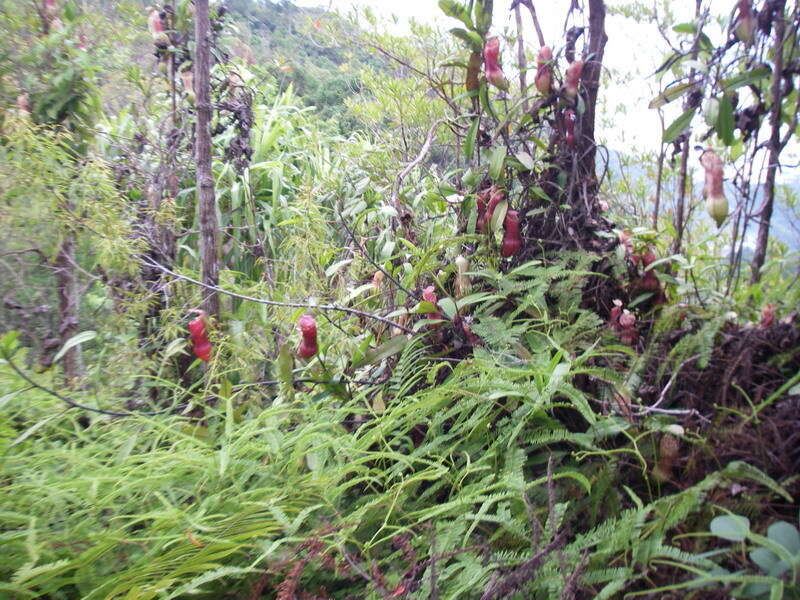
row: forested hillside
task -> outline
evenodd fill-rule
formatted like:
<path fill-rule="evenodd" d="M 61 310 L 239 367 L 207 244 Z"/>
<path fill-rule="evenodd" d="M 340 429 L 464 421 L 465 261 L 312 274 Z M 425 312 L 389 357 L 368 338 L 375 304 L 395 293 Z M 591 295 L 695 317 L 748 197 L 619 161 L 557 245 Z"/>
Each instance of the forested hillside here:
<path fill-rule="evenodd" d="M 800 598 L 800 217 L 797 157 L 800 140 L 800 2 L 793 0 L 697 0 L 690 12 L 675 0 L 542 2 L 477 0 L 438 0 L 438 19 L 397 26 L 369 10 L 347 14 L 267 0 L 96 1 L 92 0 L 0 1 L 0 460 L 0 599 L 98 599 L 655 599 Z M 608 100 L 616 85 L 643 86 L 606 46 L 629 28 L 649 28 L 661 60 L 640 64 L 653 53 L 631 51 L 657 92 L 646 103 L 663 125 L 651 135 L 654 149 L 620 145 L 614 132 L 638 127 Z"/>

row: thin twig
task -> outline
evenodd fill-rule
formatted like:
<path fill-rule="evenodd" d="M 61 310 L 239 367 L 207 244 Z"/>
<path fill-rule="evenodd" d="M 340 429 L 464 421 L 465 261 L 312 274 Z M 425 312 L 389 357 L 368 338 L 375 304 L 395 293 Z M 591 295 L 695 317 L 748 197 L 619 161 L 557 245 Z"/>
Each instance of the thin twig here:
<path fill-rule="evenodd" d="M 404 286 L 392 275 L 375 261 L 357 240 L 354 233 L 345 222 L 344 218 L 340 214 L 340 221 L 354 245 L 369 262 L 377 269 L 381 272 L 396 286 L 410 297 L 417 299 L 420 299 L 419 295 Z"/>
<path fill-rule="evenodd" d="M 71 407 L 106 415 L 119 417 L 142 416 L 154 416 L 164 414 L 185 408 L 188 404 L 182 404 L 159 411 L 132 411 L 126 412 L 106 410 L 88 406 L 79 403 L 47 387 L 37 383 L 26 374 L 14 363 L 9 354 L 3 351 L 2 356 L 14 372 L 30 386 L 19 391 L 23 392 L 32 389 L 38 389 L 58 399 Z M 386 377 L 381 380 L 364 380 L 346 379 L 341 381 L 329 380 L 322 380 L 310 378 L 301 378 L 292 380 L 292 384 L 304 383 L 319 385 L 342 383 L 349 383 L 359 385 L 381 385 L 390 379 Z M 265 386 L 281 384 L 280 380 L 266 380 L 239 385 L 232 389 L 236 392 L 241 391 L 253 386 Z"/>
<path fill-rule="evenodd" d="M 430 585 L 429 600 L 439 600 L 439 592 L 437 584 L 438 573 L 436 567 L 436 539 L 435 528 L 431 526 L 430 529 L 431 533 L 430 552 L 431 550 L 430 569 Z"/>
<path fill-rule="evenodd" d="M 520 3 L 525 5 L 528 9 L 531 15 L 540 45 L 541 47 L 546 45 L 542 30 L 539 22 L 535 8 L 533 4 L 532 0 L 520 0 Z"/>
<path fill-rule="evenodd" d="M 524 584 L 530 580 L 536 570 L 543 564 L 550 553 L 564 544 L 565 540 L 563 536 L 559 536 L 531 558 L 514 569 L 499 581 L 492 581 L 486 588 L 480 600 L 494 600 L 498 598 L 507 598 L 520 589 Z"/>
<path fill-rule="evenodd" d="M 414 331 L 390 319 L 351 308 L 334 305 L 316 304 L 297 302 L 285 302 L 263 299 L 236 293 L 217 286 L 213 286 L 171 270 L 149 257 L 139 256 L 139 260 L 171 276 L 217 293 L 244 300 L 266 305 L 293 308 L 303 308 L 344 312 L 364 318 L 375 320 L 397 328 L 403 332 L 413 334 Z"/>
<path fill-rule="evenodd" d="M 0 253 L 0 257 L 19 255 L 27 253 L 34 253 L 39 255 L 43 260 L 47 260 L 47 258 L 41 250 L 37 248 L 28 248 L 26 249 L 8 251 Z"/>
<path fill-rule="evenodd" d="M 376 579 L 372 577 L 359 565 L 355 561 L 346 550 L 343 554 L 346 561 L 354 571 L 364 579 L 364 580 L 373 585 L 383 598 L 386 598 L 389 593 L 387 589 Z"/>
<path fill-rule="evenodd" d="M 359 385 L 381 385 L 389 381 L 389 376 L 379 380 L 359 380 L 353 379 L 331 380 L 324 380 L 309 378 L 292 379 L 292 384 L 306 383 L 316 385 L 324 385 L 344 383 L 349 383 Z M 279 380 L 263 380 L 256 382 L 241 384 L 232 388 L 235 391 L 241 391 L 249 387 L 256 386 L 268 386 L 281 384 L 283 382 Z"/>
<path fill-rule="evenodd" d="M 548 533 L 551 540 L 555 538 L 556 530 L 556 511 L 555 506 L 556 502 L 555 493 L 555 489 L 553 483 L 553 456 L 551 452 L 548 458 L 547 467 L 547 481 L 548 503 Z"/>
<path fill-rule="evenodd" d="M 91 412 L 112 416 L 123 417 L 127 417 L 139 415 L 148 416 L 158 415 L 173 411 L 181 407 L 174 407 L 160 411 L 146 412 L 139 412 L 135 411 L 125 412 L 106 410 L 88 406 L 79 403 L 57 392 L 34 381 L 17 366 L 6 351 L 2 349 L 2 355 L 4 359 L 14 372 L 31 386 L 44 392 L 56 398 L 71 407 Z"/>
<path fill-rule="evenodd" d="M 458 107 L 441 87 L 444 87 L 429 74 L 413 66 L 409 61 L 405 60 L 389 51 L 377 44 L 369 41 L 363 41 L 364 45 L 374 49 L 388 58 L 394 61 L 425 79 L 430 85 L 430 89 L 454 111 L 455 115 L 459 113 Z"/>
<path fill-rule="evenodd" d="M 429 130 L 425 141 L 417 157 L 404 168 L 398 175 L 396 179 L 390 202 L 392 207 L 398 212 L 398 218 L 401 212 L 398 208 L 400 188 L 404 180 L 413 169 L 421 163 L 429 151 L 437 128 L 446 122 L 444 119 L 439 119 L 433 124 Z"/>
<path fill-rule="evenodd" d="M 535 508 L 532 501 L 527 493 L 528 492 L 523 492 L 523 499 L 531 528 L 531 552 L 535 554 L 539 546 L 541 540 L 542 528 L 535 514 Z"/>
<path fill-rule="evenodd" d="M 650 408 L 647 412 L 677 416 L 694 416 L 707 423 L 711 423 L 711 420 L 703 415 L 695 409 L 672 409 Z"/>
<path fill-rule="evenodd" d="M 570 575 L 566 579 L 561 593 L 560 600 L 571 600 L 575 598 L 577 585 L 580 578 L 583 574 L 588 564 L 589 554 L 589 549 L 585 549 L 582 553 L 580 561 L 576 567 L 572 571 Z"/>
<path fill-rule="evenodd" d="M 667 394 L 675 382 L 681 370 L 686 364 L 699 358 L 699 354 L 685 359 L 675 370 L 659 396 L 658 400 L 652 405 L 637 413 L 639 416 L 648 414 L 648 412 L 653 412 L 662 404 L 665 399 Z"/>

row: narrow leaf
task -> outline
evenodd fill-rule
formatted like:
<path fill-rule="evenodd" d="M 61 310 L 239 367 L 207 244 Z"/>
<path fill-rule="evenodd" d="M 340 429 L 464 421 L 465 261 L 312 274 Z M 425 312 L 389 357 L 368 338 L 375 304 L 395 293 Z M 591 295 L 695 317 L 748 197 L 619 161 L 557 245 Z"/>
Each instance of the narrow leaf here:
<path fill-rule="evenodd" d="M 480 119 L 479 117 L 474 117 L 467 134 L 464 145 L 464 154 L 466 159 L 469 160 L 473 157 L 474 152 Z"/>
<path fill-rule="evenodd" d="M 771 72 L 771 69 L 767 67 L 750 70 L 727 79 L 722 80 L 721 87 L 726 91 L 733 90 L 742 87 L 755 84 L 770 76 Z"/>
<path fill-rule="evenodd" d="M 648 108 L 653 109 L 659 108 L 679 98 L 696 86 L 696 83 L 687 82 L 670 87 L 665 90 L 650 102 Z"/>
<path fill-rule="evenodd" d="M 64 356 L 69 350 L 76 346 L 92 339 L 97 335 L 95 331 L 86 331 L 78 334 L 69 339 L 59 351 L 56 355 L 53 360 L 54 363 Z"/>
<path fill-rule="evenodd" d="M 409 340 L 405 335 L 400 335 L 392 338 L 377 348 L 366 351 L 363 357 L 357 364 L 355 362 L 351 365 L 356 368 L 368 364 L 374 364 L 379 362 L 388 357 L 398 353 L 406 346 Z"/>
<path fill-rule="evenodd" d="M 462 28 L 453 28 L 448 31 L 463 41 L 472 49 L 477 51 L 481 51 L 483 47 L 483 41 L 479 35 L 472 31 L 468 31 Z"/>
<path fill-rule="evenodd" d="M 663 143 L 671 143 L 682 133 L 688 128 L 696 112 L 696 108 L 693 108 L 686 111 L 670 124 L 664 132 L 662 140 Z"/>

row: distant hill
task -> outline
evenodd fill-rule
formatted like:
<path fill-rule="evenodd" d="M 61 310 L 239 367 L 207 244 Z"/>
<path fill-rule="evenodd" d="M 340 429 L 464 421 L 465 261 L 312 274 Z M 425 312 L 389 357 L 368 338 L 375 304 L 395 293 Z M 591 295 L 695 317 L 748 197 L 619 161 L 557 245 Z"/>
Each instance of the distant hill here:
<path fill-rule="evenodd" d="M 359 71 L 368 65 L 383 68 L 385 61 L 359 47 L 347 47 L 343 44 L 334 46 L 322 43 L 323 35 L 316 35 L 318 29 L 333 22 L 339 30 L 356 32 L 353 25 L 345 22 L 334 14 L 319 8 L 301 8 L 286 0 L 274 2 L 270 0 L 227 0 L 227 6 L 239 30 L 239 39 L 248 45 L 247 51 L 252 52 L 252 60 L 271 71 L 284 88 L 290 84 L 307 105 L 317 107 L 323 118 L 344 118 L 344 99 L 361 91 Z M 343 123 L 345 130 L 352 128 L 353 123 Z"/>

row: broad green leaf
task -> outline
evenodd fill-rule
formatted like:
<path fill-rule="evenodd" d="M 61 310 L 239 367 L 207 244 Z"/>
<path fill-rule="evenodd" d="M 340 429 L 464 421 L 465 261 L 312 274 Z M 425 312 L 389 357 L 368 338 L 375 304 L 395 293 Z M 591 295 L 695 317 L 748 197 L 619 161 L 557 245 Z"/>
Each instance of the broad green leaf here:
<path fill-rule="evenodd" d="M 350 264 L 353 259 L 343 259 L 345 260 L 338 261 L 326 268 L 325 273 L 325 277 L 330 277 L 344 267 Z"/>
<path fill-rule="evenodd" d="M 779 558 L 776 555 L 766 548 L 760 547 L 750 552 L 749 555 L 751 559 L 764 573 L 771 574 L 780 568 L 781 562 Z"/>
<path fill-rule="evenodd" d="M 779 580 L 771 584 L 770 589 L 770 600 L 784 600 L 784 586 L 783 581 Z"/>
<path fill-rule="evenodd" d="M 771 590 L 770 586 L 766 583 L 757 582 L 759 583 L 748 583 L 742 587 L 739 593 L 741 597 L 748 598 L 764 598 L 767 593 Z M 782 600 L 782 596 L 778 596 L 776 600 Z M 769 599 L 772 600 L 772 595 Z"/>
<path fill-rule="evenodd" d="M 746 538 L 750 530 L 750 522 L 747 517 L 740 515 L 721 515 L 713 519 L 710 524 L 710 532 L 719 537 L 731 541 L 741 541 Z"/>
<path fill-rule="evenodd" d="M 460 308 L 480 302 L 499 299 L 504 297 L 490 292 L 480 292 L 478 293 L 472 294 L 458 300 L 457 305 Z"/>
<path fill-rule="evenodd" d="M 546 201 L 550 201 L 551 199 L 540 186 L 532 186 L 529 191 L 539 198 Z"/>
<path fill-rule="evenodd" d="M 474 19 L 478 31 L 484 34 L 488 33 L 489 29 L 491 28 L 493 8 L 493 0 L 475 0 L 473 5 Z"/>
<path fill-rule="evenodd" d="M 471 188 L 477 186 L 480 180 L 480 175 L 477 169 L 469 168 L 464 173 L 462 177 L 462 181 L 463 185 Z"/>
<path fill-rule="evenodd" d="M 759 469 L 743 461 L 733 461 L 726 466 L 722 472 L 729 477 L 748 479 L 763 485 L 784 498 L 789 502 L 793 502 L 793 498 L 784 487 L 779 484 L 772 478 Z"/>
<path fill-rule="evenodd" d="M 425 319 L 421 319 L 412 327 L 412 331 L 417 332 L 428 326 L 446 322 L 445 320 L 440 318 L 432 319 L 427 318 Z"/>
<path fill-rule="evenodd" d="M 656 70 L 653 74 L 656 75 L 669 69 L 675 64 L 679 61 L 684 58 L 684 55 L 679 53 L 673 53 L 668 56 Z"/>
<path fill-rule="evenodd" d="M 715 97 L 711 97 L 706 101 L 704 111 L 704 117 L 706 124 L 710 127 L 714 127 L 718 120 L 720 103 L 719 99 Z"/>
<path fill-rule="evenodd" d="M 489 98 L 489 93 L 488 84 L 483 80 L 480 85 L 479 92 L 479 97 L 481 102 L 481 106 L 485 108 L 489 114 L 493 119 L 498 120 L 498 118 L 493 106 Z"/>
<path fill-rule="evenodd" d="M 701 32 L 698 38 L 700 45 L 701 49 L 709 53 L 713 51 L 714 47 L 710 39 L 707 34 Z"/>
<path fill-rule="evenodd" d="M 370 332 L 365 335 L 363 339 L 352 353 L 350 360 L 352 365 L 359 364 L 363 364 L 364 355 L 369 351 L 373 338 L 373 334 Z M 391 314 L 386 317 L 391 318 L 397 315 Z"/>
<path fill-rule="evenodd" d="M 433 313 L 437 312 L 437 306 L 431 302 L 423 300 L 418 303 L 411 311 L 412 314 L 418 314 Z"/>
<path fill-rule="evenodd" d="M 767 536 L 772 540 L 786 548 L 790 553 L 796 555 L 800 554 L 800 533 L 797 528 L 784 520 L 771 524 L 767 531 Z"/>
<path fill-rule="evenodd" d="M 520 162 L 527 170 L 533 170 L 535 166 L 534 160 L 528 152 L 516 152 L 515 156 Z"/>
<path fill-rule="evenodd" d="M 451 319 L 455 317 L 457 313 L 457 309 L 456 304 L 451 298 L 447 297 L 438 300 L 438 306 L 447 317 Z"/>
<path fill-rule="evenodd" d="M 498 182 L 502 181 L 504 163 L 506 156 L 506 148 L 503 146 L 496 146 L 491 149 L 489 156 L 489 171 L 490 177 L 493 181 Z"/>
<path fill-rule="evenodd" d="M 170 358 L 174 356 L 179 354 L 186 353 L 187 344 L 187 340 L 184 338 L 177 338 L 168 344 L 168 346 L 164 349 L 162 362 L 166 362 Z"/>
<path fill-rule="evenodd" d="M 453 59 L 442 62 L 437 66 L 441 68 L 448 67 L 457 67 L 467 69 L 469 65 L 462 59 Z"/>
<path fill-rule="evenodd" d="M 375 289 L 374 285 L 371 282 L 360 285 L 349 293 L 345 299 L 346 304 L 353 300 L 355 298 L 369 291 L 374 291 Z"/>

